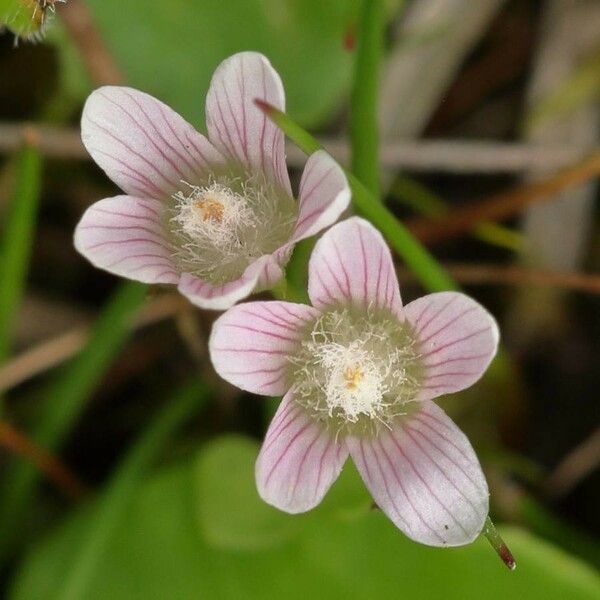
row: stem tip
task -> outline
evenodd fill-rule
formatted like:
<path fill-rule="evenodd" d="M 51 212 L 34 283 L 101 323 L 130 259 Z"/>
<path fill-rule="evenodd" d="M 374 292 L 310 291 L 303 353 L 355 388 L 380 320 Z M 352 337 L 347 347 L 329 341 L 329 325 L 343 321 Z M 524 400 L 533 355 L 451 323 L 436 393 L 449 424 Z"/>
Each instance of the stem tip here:
<path fill-rule="evenodd" d="M 510 550 L 496 529 L 489 516 L 488 515 L 484 526 L 483 533 L 507 568 L 513 571 L 516 567 L 516 562 Z"/>

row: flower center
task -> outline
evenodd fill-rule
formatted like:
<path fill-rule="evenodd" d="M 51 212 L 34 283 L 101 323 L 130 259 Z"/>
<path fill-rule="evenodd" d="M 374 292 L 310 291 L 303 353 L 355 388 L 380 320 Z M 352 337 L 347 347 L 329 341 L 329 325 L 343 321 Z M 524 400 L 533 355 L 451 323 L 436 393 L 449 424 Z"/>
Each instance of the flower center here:
<path fill-rule="evenodd" d="M 194 208 L 199 212 L 204 221 L 210 220 L 219 222 L 222 222 L 225 208 L 222 202 L 215 198 L 207 197 L 207 198 L 198 200 L 195 204 Z"/>
<path fill-rule="evenodd" d="M 262 176 L 250 177 L 244 174 L 239 176 L 225 175 L 212 179 L 204 186 L 183 183 L 186 187 L 173 195 L 174 205 L 169 209 L 166 225 L 170 232 L 174 258 L 181 270 L 217 285 L 232 281 L 240 277 L 248 265 L 261 256 L 272 253 L 289 240 L 297 217 L 297 205 L 295 200 L 264 180 Z"/>
<path fill-rule="evenodd" d="M 370 310 L 366 312 L 352 309 L 341 309 L 324 313 L 309 330 L 298 354 L 292 358 L 295 397 L 315 418 L 330 424 L 339 431 L 364 434 L 383 425 L 389 426 L 394 418 L 406 412 L 408 403 L 414 400 L 420 385 L 421 369 L 415 337 L 409 325 L 399 323 L 395 317 L 386 312 Z"/>
<path fill-rule="evenodd" d="M 174 196 L 178 203 L 178 211 L 171 221 L 176 224 L 191 243 L 195 243 L 199 246 L 207 245 L 218 248 L 225 252 L 233 250 L 239 245 L 239 227 L 253 222 L 253 215 L 244 197 L 221 184 L 215 183 L 208 187 L 190 186 L 190 191 L 186 196 L 183 192 L 179 192 Z"/>
<path fill-rule="evenodd" d="M 360 383 L 364 378 L 364 373 L 362 369 L 358 365 L 354 365 L 345 368 L 343 375 L 346 382 L 346 389 L 355 392 L 358 390 Z"/>
<path fill-rule="evenodd" d="M 340 412 L 344 414 L 348 419 L 354 421 L 361 415 L 375 416 L 383 398 L 384 386 L 383 378 L 372 351 L 366 349 L 363 340 L 357 339 L 347 345 L 334 342 L 330 343 L 318 344 L 313 348 L 315 359 L 323 369 L 325 400 L 329 414 Z"/>

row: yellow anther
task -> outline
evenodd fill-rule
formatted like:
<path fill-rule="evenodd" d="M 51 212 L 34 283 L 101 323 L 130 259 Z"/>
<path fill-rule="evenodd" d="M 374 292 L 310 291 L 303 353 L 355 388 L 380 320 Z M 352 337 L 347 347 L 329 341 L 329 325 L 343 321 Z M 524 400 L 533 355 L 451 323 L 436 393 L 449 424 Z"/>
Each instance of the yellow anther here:
<path fill-rule="evenodd" d="M 208 197 L 196 201 L 194 205 L 200 212 L 204 221 L 210 221 L 222 222 L 224 214 L 224 207 L 222 203 L 214 198 Z"/>
<path fill-rule="evenodd" d="M 364 373 L 360 367 L 354 366 L 356 367 L 347 367 L 344 371 L 343 375 L 346 382 L 346 388 L 353 391 L 358 389 L 360 383 L 364 377 Z"/>

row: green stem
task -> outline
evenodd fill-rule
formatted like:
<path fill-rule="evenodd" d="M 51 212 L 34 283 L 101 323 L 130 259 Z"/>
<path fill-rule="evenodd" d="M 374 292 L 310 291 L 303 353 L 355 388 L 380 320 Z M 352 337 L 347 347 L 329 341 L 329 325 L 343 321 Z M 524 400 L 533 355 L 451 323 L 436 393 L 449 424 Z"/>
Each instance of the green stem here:
<path fill-rule="evenodd" d="M 58 595 L 59 600 L 78 600 L 88 596 L 95 572 L 105 553 L 113 535 L 121 523 L 135 491 L 143 477 L 175 431 L 193 415 L 207 401 L 210 392 L 200 381 L 192 381 L 180 388 L 173 397 L 168 399 L 162 408 L 128 453 L 116 471 L 99 499 L 94 518 L 90 522 L 90 527 L 70 566 L 61 590 Z"/>
<path fill-rule="evenodd" d="M 122 345 L 129 331 L 133 319 L 145 300 L 147 287 L 137 283 L 128 282 L 121 285 L 103 310 L 94 327 L 88 344 L 44 396 L 44 404 L 38 425 L 32 433 L 33 440 L 42 447 L 53 450 L 58 448 L 85 408 L 93 392 Z M 0 499 L 0 560 L 4 559 L 14 543 L 18 541 L 21 527 L 33 500 L 39 473 L 31 463 L 17 459 L 5 476 Z"/>
<path fill-rule="evenodd" d="M 387 208 L 350 172 L 346 172 L 352 191 L 353 202 L 356 209 L 379 229 L 390 244 L 394 248 L 429 291 L 442 291 L 452 289 L 459 289 L 457 283 L 450 277 L 436 260 Z M 275 124 L 307 154 L 311 154 L 323 148 L 318 141 L 294 122 L 289 116 L 271 105 L 261 100 L 256 100 L 256 105 L 267 114 Z"/>
<path fill-rule="evenodd" d="M 458 285 L 433 256 L 406 228 L 386 206 L 376 201 L 370 193 L 352 173 L 346 173 L 352 189 L 353 203 L 359 212 L 374 224 L 403 259 L 407 266 L 414 272 L 425 288 L 432 292 L 460 289 Z"/>
<path fill-rule="evenodd" d="M 42 172 L 42 158 L 35 145 L 27 144 L 17 153 L 15 167 L 15 184 L 11 196 L 8 216 L 3 234 L 0 255 L 0 363 L 8 356 L 12 334 L 16 320 L 15 316 L 20 304 L 25 284 L 33 242 L 40 192 Z"/>
<path fill-rule="evenodd" d="M 496 529 L 489 515 L 486 519 L 482 534 L 488 539 L 493 548 L 504 563 L 510 570 L 514 570 L 516 567 L 515 559 L 504 541 Z"/>
<path fill-rule="evenodd" d="M 378 202 L 381 195 L 379 171 L 379 143 L 377 113 L 377 103 L 381 60 L 383 49 L 383 37 L 385 21 L 384 4 L 382 0 L 363 0 L 362 11 L 359 25 L 351 101 L 350 136 L 352 152 L 351 170 L 356 176 L 369 190 Z"/>

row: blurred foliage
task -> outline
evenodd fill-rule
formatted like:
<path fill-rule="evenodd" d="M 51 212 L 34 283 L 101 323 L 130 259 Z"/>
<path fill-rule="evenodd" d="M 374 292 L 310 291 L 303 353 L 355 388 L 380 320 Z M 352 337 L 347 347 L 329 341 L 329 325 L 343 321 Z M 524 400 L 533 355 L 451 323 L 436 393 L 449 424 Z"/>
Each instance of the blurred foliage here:
<path fill-rule="evenodd" d="M 144 0 L 90 0 L 89 4 L 109 46 L 126 75 L 128 83 L 160 98 L 194 123 L 203 123 L 204 98 L 214 69 L 224 59 L 237 51 L 254 50 L 265 53 L 281 75 L 285 86 L 289 109 L 304 125 L 313 126 L 332 114 L 338 105 L 339 96 L 349 88 L 352 62 L 352 56 L 343 47 L 344 34 L 356 19 L 357 0 L 229 0 L 225 2 L 210 0 L 170 0 L 166 2 L 148 2 Z"/>
<path fill-rule="evenodd" d="M 451 207 L 447 204 L 442 199 L 416 180 L 405 175 L 399 175 L 396 179 L 390 192 L 393 198 L 407 205 L 417 213 L 436 219 L 440 219 L 451 211 Z M 522 251 L 524 247 L 524 239 L 521 234 L 506 227 L 495 223 L 485 222 L 478 225 L 473 231 L 474 236 L 492 245 L 518 252 Z"/>
<path fill-rule="evenodd" d="M 502 529 L 520 563 L 514 574 L 504 569 L 483 539 L 468 547 L 443 550 L 417 545 L 401 535 L 379 510 L 358 509 L 363 491 L 357 477 L 344 478 L 330 491 L 331 498 L 309 515 L 283 515 L 265 508 L 257 497 L 253 478 L 247 475 L 258 450 L 254 443 L 237 438 L 213 441 L 194 461 L 173 465 L 154 475 L 138 490 L 96 569 L 85 599 L 134 599 L 193 598 L 280 598 L 304 600 L 308 597 L 337 599 L 392 598 L 400 595 L 413 598 L 441 598 L 461 600 L 468 598 L 538 598 L 562 600 L 596 599 L 600 588 L 600 578 L 589 567 L 516 527 Z M 72 516 L 32 550 L 22 566 L 9 598 L 19 600 L 64 598 L 64 577 L 76 559 L 76 552 L 97 515 L 97 506 L 91 505 Z M 215 516 L 217 531 L 207 532 L 204 516 Z M 212 487 L 223 501 L 219 510 L 207 490 Z"/>
<path fill-rule="evenodd" d="M 167 401 L 128 453 L 99 498 L 95 515 L 63 583 L 61 598 L 76 600 L 87 596 L 93 576 L 126 512 L 130 505 L 134 494 L 147 470 L 179 427 L 209 399 L 210 391 L 203 382 L 195 379 L 180 387 Z"/>
<path fill-rule="evenodd" d="M 8 216 L 1 231 L 0 246 L 0 309 L 0 363 L 4 361 L 9 351 L 12 333 L 16 324 L 16 312 L 20 305 L 27 275 L 37 216 L 37 209 L 40 195 L 43 160 L 39 152 L 34 146 L 27 144 L 17 153 L 14 163 L 14 183 L 9 202 Z"/>
<path fill-rule="evenodd" d="M 83 412 L 87 404 L 128 335 L 133 319 L 146 298 L 147 286 L 134 282 L 122 283 L 98 317 L 86 347 L 60 375 L 43 396 L 39 419 L 32 435 L 36 443 L 52 450 L 58 449 Z M 4 558 L 18 539 L 23 520 L 30 509 L 40 475 L 35 465 L 21 459 L 16 459 L 2 481 L 0 499 L 0 558 Z"/>
<path fill-rule="evenodd" d="M 535 129 L 549 120 L 567 115 L 579 109 L 583 106 L 591 104 L 600 98 L 600 45 L 591 55 L 587 57 L 558 85 L 554 91 L 539 101 L 536 105 L 532 106 L 524 125 L 525 130 Z"/>

